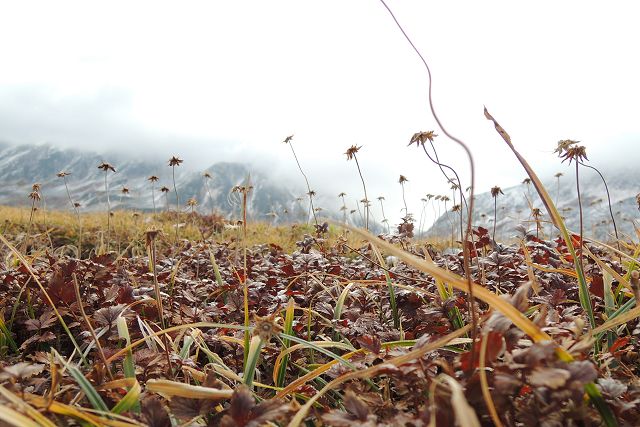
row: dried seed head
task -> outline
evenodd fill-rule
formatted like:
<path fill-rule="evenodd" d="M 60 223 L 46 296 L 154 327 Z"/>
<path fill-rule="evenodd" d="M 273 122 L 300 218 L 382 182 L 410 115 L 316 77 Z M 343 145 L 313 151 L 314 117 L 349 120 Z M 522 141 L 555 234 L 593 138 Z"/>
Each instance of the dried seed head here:
<path fill-rule="evenodd" d="M 399 178 L 399 181 L 397 181 L 401 184 L 403 184 L 403 183 L 408 181 L 408 180 L 405 176 L 401 174 Z"/>
<path fill-rule="evenodd" d="M 124 195 L 129 194 L 129 190 L 128 187 L 124 186 L 122 186 L 121 193 Z"/>
<path fill-rule="evenodd" d="M 161 230 L 155 229 L 150 229 L 145 232 L 145 238 L 147 247 L 148 246 L 150 246 L 153 241 L 160 235 L 162 234 Z"/>
<path fill-rule="evenodd" d="M 452 212 L 457 212 L 461 210 L 461 205 L 459 204 L 457 204 L 452 207 Z"/>
<path fill-rule="evenodd" d="M 555 174 L 554 176 L 555 178 L 559 178 L 564 175 L 563 174 L 562 172 L 561 172 L 559 172 Z"/>
<path fill-rule="evenodd" d="M 58 177 L 63 178 L 69 175 L 71 175 L 71 173 L 70 172 L 62 171 L 61 171 L 56 174 L 57 176 Z"/>
<path fill-rule="evenodd" d="M 97 167 L 102 170 L 106 173 L 110 170 L 115 173 L 116 171 L 114 167 L 110 164 L 106 162 L 103 162 Z"/>
<path fill-rule="evenodd" d="M 500 187 L 499 186 L 495 186 L 491 188 L 491 195 L 494 199 L 495 198 L 500 194 L 504 194 Z"/>
<path fill-rule="evenodd" d="M 160 179 L 157 176 L 153 175 L 152 175 L 148 177 L 147 180 L 153 183 L 154 182 L 156 182 Z"/>
<path fill-rule="evenodd" d="M 560 140 L 554 153 L 557 153 L 560 158 L 563 159 L 562 162 L 569 160 L 569 164 L 570 163 L 575 160 L 577 162 L 581 162 L 584 160 L 588 160 L 586 153 L 586 147 L 577 145 L 580 141 L 568 140 Z"/>
<path fill-rule="evenodd" d="M 530 185 L 532 181 L 531 180 L 530 178 L 525 178 L 522 182 L 522 184 L 529 185 Z"/>
<path fill-rule="evenodd" d="M 184 161 L 176 156 L 172 156 L 169 160 L 168 164 L 170 167 L 179 166 Z"/>
<path fill-rule="evenodd" d="M 194 207 L 198 205 L 198 201 L 194 198 L 189 198 L 187 202 L 187 206 Z"/>
<path fill-rule="evenodd" d="M 292 140 L 294 135 L 289 135 L 291 136 L 287 136 L 283 141 L 283 143 L 288 143 Z"/>
<path fill-rule="evenodd" d="M 276 322 L 276 316 L 277 312 L 275 312 L 269 316 L 261 317 L 254 314 L 254 320 L 256 324 L 253 333 L 254 335 L 258 335 L 263 341 L 268 342 L 275 335 L 282 332 L 283 328 Z"/>
<path fill-rule="evenodd" d="M 435 137 L 439 136 L 435 134 L 434 131 L 427 131 L 425 132 L 418 132 L 413 134 L 415 135 L 412 136 L 408 145 L 410 146 L 411 144 L 416 143 L 416 147 L 420 147 L 420 145 L 424 145 L 427 141 L 433 142 Z"/>
<path fill-rule="evenodd" d="M 348 149 L 345 153 L 347 157 L 347 160 L 350 160 L 355 157 L 355 154 L 363 147 L 361 146 L 352 145 L 352 146 L 348 148 Z"/>
<path fill-rule="evenodd" d="M 346 196 L 346 193 L 344 192 L 342 192 L 338 194 L 338 197 L 342 197 Z"/>
<path fill-rule="evenodd" d="M 167 193 L 171 190 L 168 187 L 164 186 L 162 187 L 161 187 L 160 191 L 164 193 Z"/>
<path fill-rule="evenodd" d="M 203 175 L 204 178 L 207 179 L 211 179 L 212 177 L 208 172 L 204 172 Z"/>

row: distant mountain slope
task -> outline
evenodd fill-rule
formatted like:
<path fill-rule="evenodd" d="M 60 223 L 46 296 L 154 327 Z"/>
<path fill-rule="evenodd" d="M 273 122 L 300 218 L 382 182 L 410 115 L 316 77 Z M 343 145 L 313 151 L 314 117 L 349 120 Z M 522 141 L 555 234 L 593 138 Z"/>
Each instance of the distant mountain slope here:
<path fill-rule="evenodd" d="M 48 208 L 71 209 L 63 179 L 56 176 L 59 171 L 71 172 L 67 180 L 72 199 L 80 203 L 84 212 L 106 209 L 104 179 L 104 173 L 96 167 L 105 160 L 115 167 L 116 173 L 109 172 L 108 180 L 111 203 L 115 209 L 124 207 L 145 210 L 153 209 L 151 185 L 147 178 L 153 174 L 161 178 L 155 185 L 155 204 L 158 209 L 165 209 L 168 202 L 174 210 L 176 201 L 171 176 L 171 168 L 164 164 L 140 160 L 107 157 L 93 152 L 56 148 L 49 145 L 11 145 L 0 142 L 0 204 L 11 205 L 29 205 L 28 196 L 33 183 L 41 183 L 41 190 Z M 239 214 L 238 195 L 231 192 L 234 186 L 243 184 L 249 176 L 252 189 L 249 199 L 249 215 L 256 219 L 270 220 L 269 212 L 275 212 L 282 216 L 285 209 L 293 212 L 296 206 L 295 197 L 291 189 L 271 182 L 268 177 L 246 165 L 235 163 L 217 163 L 202 171 L 193 171 L 185 163 L 176 168 L 176 183 L 182 209 L 186 209 L 186 201 L 193 196 L 199 203 L 197 210 L 203 213 L 208 213 L 214 210 L 224 215 Z M 163 185 L 171 189 L 171 193 L 165 195 L 159 191 Z M 123 195 L 122 188 L 127 187 L 130 193 Z M 205 180 L 203 172 L 208 172 L 211 178 Z"/>
<path fill-rule="evenodd" d="M 535 223 L 531 221 L 531 210 L 527 201 L 527 197 L 531 200 L 534 208 L 538 208 L 543 212 L 542 220 L 548 222 L 549 218 L 532 184 L 523 184 L 501 190 L 505 193 L 497 197 L 497 210 L 496 233 L 498 240 L 510 238 L 516 234 L 515 226 L 523 222 L 531 231 L 536 229 Z M 618 169 L 616 170 L 603 172 L 611 194 L 612 208 L 619 232 L 636 237 L 631 220 L 640 220 L 640 214 L 635 198 L 640 191 L 640 169 Z M 580 178 L 581 198 L 584 212 L 583 219 L 585 236 L 594 236 L 599 239 L 608 239 L 613 231 L 604 184 L 596 172 L 582 167 Z M 556 178 L 544 182 L 546 189 L 554 201 L 558 200 L 558 209 L 565 220 L 567 227 L 577 233 L 579 229 L 578 201 L 574 177 L 565 175 L 560 178 L 559 192 Z M 480 225 L 493 231 L 494 200 L 489 191 L 476 195 L 474 211 L 474 225 Z M 453 223 L 459 235 L 459 212 L 449 212 L 440 217 L 429 231 L 428 235 L 450 236 Z M 544 229 L 547 236 L 551 226 L 547 223 Z"/>

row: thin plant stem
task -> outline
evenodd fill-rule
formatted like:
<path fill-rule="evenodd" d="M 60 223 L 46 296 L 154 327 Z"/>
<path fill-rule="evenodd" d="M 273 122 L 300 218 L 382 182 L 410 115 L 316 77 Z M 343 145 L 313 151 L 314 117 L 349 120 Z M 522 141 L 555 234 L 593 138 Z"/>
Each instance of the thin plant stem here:
<path fill-rule="evenodd" d="M 113 373 L 111 371 L 109 363 L 108 363 L 102 347 L 96 334 L 94 329 L 91 324 L 84 310 L 81 296 L 80 294 L 79 285 L 76 274 L 72 273 L 73 280 L 76 299 L 82 317 L 85 322 L 88 329 L 95 343 L 96 347 L 104 365 L 110 380 L 113 381 L 114 379 Z"/>
<path fill-rule="evenodd" d="M 610 215 L 614 229 L 614 234 L 615 232 L 617 246 L 619 251 L 621 250 L 618 232 L 614 216 L 612 209 L 610 194 L 607 183 L 604 177 L 600 171 L 596 168 L 592 166 L 586 164 L 582 162 L 580 162 L 581 165 L 596 171 L 602 180 L 606 191 L 608 203 L 608 207 Z M 621 259 L 620 257 L 620 262 L 622 262 Z"/>
<path fill-rule="evenodd" d="M 356 155 L 354 153 L 353 157 L 357 166 L 358 172 L 360 176 L 363 186 L 365 200 L 369 201 L 367 194 L 366 185 L 360 168 L 358 160 Z M 366 230 L 369 230 L 368 225 L 369 227 L 369 208 L 367 204 L 365 204 L 365 226 Z"/>
<path fill-rule="evenodd" d="M 109 249 L 110 236 L 111 222 L 111 208 L 109 194 L 108 183 L 108 179 L 107 177 L 108 173 L 108 169 L 106 169 L 105 172 L 105 189 L 107 204 L 108 211 L 107 218 L 107 252 Z"/>
<path fill-rule="evenodd" d="M 312 195 L 310 194 L 312 191 L 308 179 L 301 166 L 294 149 L 292 145 L 292 141 L 289 139 L 287 142 L 290 147 L 298 167 L 305 181 L 307 187 L 310 205 L 310 210 L 313 216 L 315 225 L 318 225 L 318 223 L 315 212 L 315 209 L 313 205 Z M 307 222 L 308 224 L 309 215 L 307 217 Z"/>
<path fill-rule="evenodd" d="M 579 246 L 580 252 L 576 255 L 581 269 L 583 269 L 582 263 L 583 229 L 583 214 L 579 181 L 579 168 L 580 162 L 576 160 L 575 164 L 576 164 L 575 168 L 576 176 L 576 184 L 577 194 L 579 209 L 579 233 L 580 239 Z"/>
<path fill-rule="evenodd" d="M 159 284 L 157 278 L 156 255 L 156 251 L 155 236 L 148 239 L 149 243 L 150 258 L 152 270 L 154 289 L 156 296 L 156 303 L 160 324 L 163 330 L 166 328 L 163 311 L 163 306 Z M 163 342 L 165 349 L 165 354 L 167 361 L 169 370 L 171 373 L 171 360 L 169 352 L 169 344 L 166 335 L 163 333 Z"/>
<path fill-rule="evenodd" d="M 413 43 L 389 7 L 384 0 L 380 0 L 389 13 L 396 24 L 424 65 L 429 78 L 428 91 L 428 100 L 431 113 L 442 132 L 448 137 L 460 145 L 464 150 L 469 160 L 470 174 L 470 195 L 468 205 L 468 210 L 467 225 L 463 242 L 463 257 L 465 277 L 467 279 L 469 291 L 469 306 L 472 323 L 472 331 L 471 360 L 474 360 L 474 345 L 476 338 L 477 330 L 477 323 L 475 309 L 473 303 L 474 298 L 470 270 L 470 255 L 469 250 L 464 242 L 468 241 L 468 238 L 471 233 L 471 228 L 474 202 L 475 180 L 475 170 L 474 161 L 470 150 L 464 142 L 451 134 L 445 129 L 438 116 L 433 105 L 432 88 L 432 78 L 431 71 L 427 62 L 417 48 Z"/>

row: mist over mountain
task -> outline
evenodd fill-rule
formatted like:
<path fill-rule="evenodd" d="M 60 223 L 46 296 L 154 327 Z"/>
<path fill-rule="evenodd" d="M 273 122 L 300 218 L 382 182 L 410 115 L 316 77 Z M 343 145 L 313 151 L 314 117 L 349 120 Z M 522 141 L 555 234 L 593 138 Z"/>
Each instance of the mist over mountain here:
<path fill-rule="evenodd" d="M 0 180 L 2 187 L 0 194 L 0 204 L 19 206 L 30 205 L 29 194 L 34 183 L 39 183 L 47 209 L 72 210 L 63 180 L 56 175 L 62 170 L 71 174 L 66 178 L 72 200 L 81 204 L 82 211 L 106 210 L 105 173 L 96 167 L 103 162 L 108 162 L 115 167 L 116 173 L 109 172 L 108 177 L 109 192 L 112 209 L 135 209 L 152 211 L 154 204 L 158 210 L 166 209 L 168 204 L 175 210 L 176 201 L 173 185 L 171 168 L 165 163 L 112 155 L 108 158 L 95 152 L 70 149 L 62 149 L 47 145 L 15 145 L 0 142 Z M 228 217 L 238 217 L 241 209 L 241 199 L 240 194 L 232 192 L 233 186 L 250 184 L 253 188 L 248 198 L 248 215 L 254 220 L 279 221 L 306 218 L 306 205 L 297 198 L 301 190 L 293 185 L 274 183 L 265 172 L 250 165 L 228 162 L 218 162 L 203 170 L 194 170 L 184 163 L 175 168 L 175 177 L 181 209 L 187 210 L 186 201 L 194 197 L 198 202 L 196 210 L 202 213 L 217 212 Z M 160 180 L 155 183 L 152 197 L 152 184 L 147 178 L 155 174 Z M 172 191 L 164 194 L 159 190 L 165 185 Z M 204 172 L 209 174 L 211 178 L 205 178 Z M 125 187 L 129 193 L 122 192 Z"/>
<path fill-rule="evenodd" d="M 502 189 L 503 194 L 497 195 L 496 224 L 496 240 L 500 241 L 517 235 L 516 226 L 523 224 L 529 231 L 536 232 L 536 224 L 531 214 L 533 208 L 540 208 L 542 225 L 539 232 L 547 237 L 553 228 L 549 222 L 549 217 L 532 183 L 523 183 L 512 187 Z M 607 183 L 611 199 L 611 208 L 620 236 L 626 235 L 636 237 L 632 221 L 638 221 L 640 217 L 636 196 L 640 191 L 640 170 L 632 168 L 617 168 L 607 168 L 601 171 Z M 608 240 L 615 236 L 605 188 L 602 178 L 592 169 L 580 167 L 580 189 L 583 212 L 583 224 L 585 236 Z M 566 226 L 573 232 L 579 232 L 579 207 L 575 176 L 566 175 L 542 182 L 565 220 Z M 492 234 L 494 223 L 494 199 L 489 191 L 476 195 L 475 200 L 473 225 L 488 228 Z M 447 204 L 448 212 L 442 214 L 427 232 L 429 236 L 450 237 L 453 230 L 455 240 L 459 240 L 459 224 L 460 212 L 451 212 L 452 202 Z M 460 197 L 456 194 L 456 205 Z M 463 209 L 465 219 L 467 211 Z M 555 228 L 552 235 L 556 235 Z"/>

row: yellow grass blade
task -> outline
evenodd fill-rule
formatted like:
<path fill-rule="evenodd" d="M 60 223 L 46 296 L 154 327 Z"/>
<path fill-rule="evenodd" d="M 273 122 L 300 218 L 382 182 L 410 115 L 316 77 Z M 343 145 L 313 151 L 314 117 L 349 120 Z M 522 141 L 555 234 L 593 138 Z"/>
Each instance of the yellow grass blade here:
<path fill-rule="evenodd" d="M 0 405 L 0 419 L 7 425 L 11 425 L 17 427 L 40 427 L 40 425 L 28 417 L 17 411 L 7 406 Z"/>
<path fill-rule="evenodd" d="M 233 390 L 223 390 L 200 386 L 196 386 L 168 380 L 162 380 L 152 379 L 147 381 L 146 388 L 149 391 L 165 395 L 170 397 L 175 396 L 197 399 L 202 399 L 217 400 L 230 399 L 233 394 Z"/>

